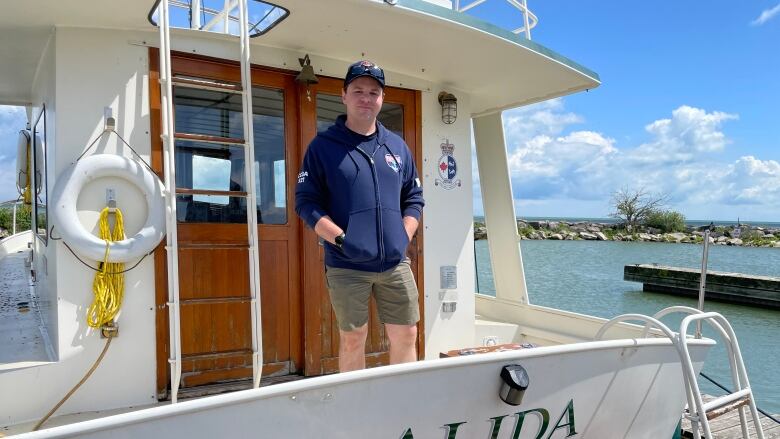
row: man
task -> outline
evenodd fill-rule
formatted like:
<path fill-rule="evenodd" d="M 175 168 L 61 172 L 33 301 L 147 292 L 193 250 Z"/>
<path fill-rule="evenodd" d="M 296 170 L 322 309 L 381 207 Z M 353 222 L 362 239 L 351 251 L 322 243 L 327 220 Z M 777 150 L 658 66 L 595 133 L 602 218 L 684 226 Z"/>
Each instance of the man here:
<path fill-rule="evenodd" d="M 369 296 L 374 295 L 379 316 L 390 342 L 390 363 L 394 364 L 416 360 L 416 324 L 419 320 L 418 293 L 406 253 L 407 247 L 416 231 L 424 203 L 420 183 L 411 153 L 402 139 L 385 128 L 376 118 L 382 107 L 385 82 L 383 69 L 368 61 L 360 61 L 350 65 L 345 78 L 341 97 L 347 111 L 327 131 L 319 133 L 308 147 L 296 187 L 296 212 L 325 242 L 325 265 L 327 285 L 340 330 L 339 368 L 341 372 L 365 368 L 364 350 L 368 330 Z"/>

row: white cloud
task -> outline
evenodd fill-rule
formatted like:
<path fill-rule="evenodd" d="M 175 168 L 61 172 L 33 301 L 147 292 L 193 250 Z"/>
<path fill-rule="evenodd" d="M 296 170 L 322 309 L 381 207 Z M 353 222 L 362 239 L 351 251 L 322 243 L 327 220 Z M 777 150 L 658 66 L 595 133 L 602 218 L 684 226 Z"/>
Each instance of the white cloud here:
<path fill-rule="evenodd" d="M 762 25 L 780 13 L 780 3 L 773 8 L 762 11 L 759 17 L 752 21 L 750 25 L 758 26 Z"/>
<path fill-rule="evenodd" d="M 754 212 L 769 212 L 776 217 L 780 212 L 780 162 L 747 156 L 730 163 L 720 158 L 731 141 L 721 129 L 725 122 L 738 119 L 738 115 L 715 111 L 709 111 L 684 105 L 672 111 L 671 117 L 650 122 L 645 128 L 651 138 L 640 145 L 621 145 L 603 133 L 588 131 L 563 132 L 571 125 L 581 123 L 584 118 L 566 111 L 561 101 L 550 105 L 510 112 L 504 116 L 509 165 L 515 197 L 524 202 L 526 207 L 537 206 L 526 202 L 535 200 L 552 210 L 543 215 L 560 215 L 565 205 L 576 204 L 594 209 L 601 205 L 601 211 L 583 212 L 582 216 L 606 216 L 609 212 L 608 200 L 611 194 L 621 188 L 646 188 L 652 192 L 669 194 L 669 207 L 687 214 L 720 218 L 728 212 L 739 212 L 738 206 L 755 206 Z"/>

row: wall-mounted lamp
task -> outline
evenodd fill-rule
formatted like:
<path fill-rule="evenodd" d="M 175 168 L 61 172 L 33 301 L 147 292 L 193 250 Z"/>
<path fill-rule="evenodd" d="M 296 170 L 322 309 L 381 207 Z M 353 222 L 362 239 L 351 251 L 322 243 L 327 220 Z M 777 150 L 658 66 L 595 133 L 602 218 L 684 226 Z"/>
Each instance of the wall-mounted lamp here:
<path fill-rule="evenodd" d="M 299 74 L 295 77 L 296 82 L 302 83 L 306 85 L 307 100 L 311 101 L 310 86 L 312 84 L 317 84 L 319 81 L 315 74 L 308 54 L 306 54 L 304 58 L 299 58 L 299 62 L 302 68 Z"/>
<path fill-rule="evenodd" d="M 451 124 L 455 122 L 457 117 L 457 98 L 453 95 L 444 91 L 441 91 L 438 96 L 438 101 L 442 108 L 442 122 L 446 124 Z"/>

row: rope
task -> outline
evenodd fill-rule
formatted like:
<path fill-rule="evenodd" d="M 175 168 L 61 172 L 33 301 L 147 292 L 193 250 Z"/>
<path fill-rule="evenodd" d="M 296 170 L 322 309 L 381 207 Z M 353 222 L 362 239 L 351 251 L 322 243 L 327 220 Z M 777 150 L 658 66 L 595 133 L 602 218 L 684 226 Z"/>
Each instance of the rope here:
<path fill-rule="evenodd" d="M 110 242 L 124 240 L 123 216 L 119 209 L 115 209 L 115 226 L 112 232 L 108 219 L 110 209 L 106 207 L 101 211 L 99 223 L 99 237 L 107 242 L 104 261 L 98 264 L 99 271 L 95 275 L 93 286 L 94 299 L 87 312 L 87 324 L 93 328 L 100 328 L 114 319 L 121 307 L 124 291 L 124 284 L 123 263 L 109 263 Z"/>
<path fill-rule="evenodd" d="M 96 369 L 104 357 L 110 345 L 113 338 L 113 334 L 109 333 L 104 348 L 95 362 L 86 374 L 51 410 L 35 425 L 32 431 L 37 431 L 56 411 L 63 404 L 76 392 L 81 385 L 83 385 Z"/>

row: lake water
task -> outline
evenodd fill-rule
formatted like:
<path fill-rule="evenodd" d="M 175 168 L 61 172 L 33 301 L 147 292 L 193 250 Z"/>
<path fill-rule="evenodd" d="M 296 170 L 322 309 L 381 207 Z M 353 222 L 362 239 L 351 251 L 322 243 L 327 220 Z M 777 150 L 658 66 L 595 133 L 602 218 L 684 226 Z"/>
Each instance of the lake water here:
<path fill-rule="evenodd" d="M 642 284 L 623 280 L 623 267 L 630 264 L 647 263 L 701 269 L 702 245 L 633 242 L 523 240 L 521 246 L 530 303 L 607 318 L 626 313 L 638 313 L 651 315 L 666 307 L 676 305 L 697 307 L 697 299 L 642 292 Z M 780 360 L 780 311 L 706 301 L 705 311 L 718 311 L 727 318 L 735 330 L 759 408 L 771 413 L 780 413 L 780 375 L 776 373 Z M 780 277 L 780 249 L 716 246 L 710 246 L 708 269 Z M 479 290 L 481 294 L 496 295 L 490 268 L 487 241 L 481 240 L 475 242 Z M 730 389 L 731 383 L 725 348 L 720 344 L 709 355 L 702 371 Z M 700 377 L 700 385 L 704 393 L 719 395 L 723 392 Z M 681 318 L 671 316 L 662 320 L 674 330 L 678 329 Z M 705 335 L 715 339 L 714 331 L 704 329 Z"/>

